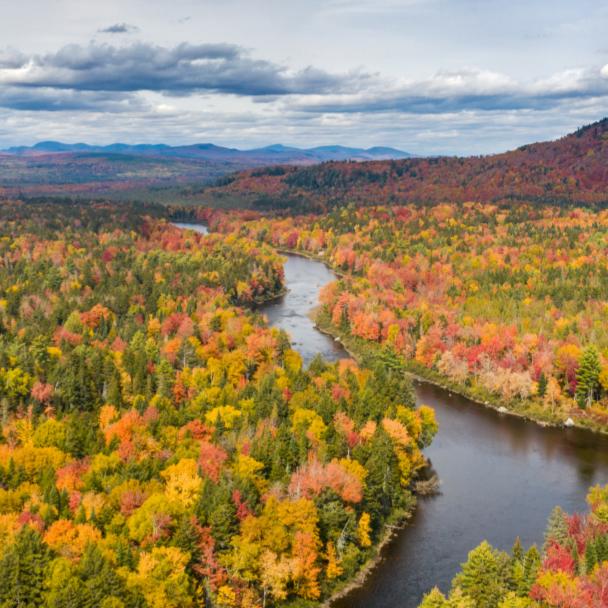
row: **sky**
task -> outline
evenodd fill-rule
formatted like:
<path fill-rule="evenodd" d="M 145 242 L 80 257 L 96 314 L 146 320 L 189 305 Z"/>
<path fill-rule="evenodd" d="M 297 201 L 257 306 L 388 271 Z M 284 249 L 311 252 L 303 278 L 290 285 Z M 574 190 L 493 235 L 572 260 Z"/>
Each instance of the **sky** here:
<path fill-rule="evenodd" d="M 0 0 L 0 148 L 46 140 L 108 144 L 113 142 L 186 144 L 208 142 L 245 149 L 278 143 L 307 147 L 332 144 L 359 146 L 392 146 L 416 154 L 484 154 L 507 150 L 526 143 L 556 138 L 608 115 L 608 0 L 297 0 Z"/>

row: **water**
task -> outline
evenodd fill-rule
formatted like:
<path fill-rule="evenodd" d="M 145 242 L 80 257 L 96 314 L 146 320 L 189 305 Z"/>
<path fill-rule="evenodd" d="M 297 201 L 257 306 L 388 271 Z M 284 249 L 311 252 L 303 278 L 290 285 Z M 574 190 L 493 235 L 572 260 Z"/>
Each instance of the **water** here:
<path fill-rule="evenodd" d="M 550 429 L 488 409 L 432 385 L 419 383 L 416 387 L 417 400 L 435 408 L 440 430 L 431 446 L 425 452 L 441 480 L 441 494 L 421 499 L 413 519 L 385 549 L 383 562 L 373 572 L 364 585 L 333 605 L 337 608 L 415 608 L 425 593 L 437 584 L 445 591 L 469 551 L 485 538 L 500 549 L 509 549 L 518 535 L 525 545 L 541 542 L 547 518 L 555 504 L 570 512 L 586 510 L 585 495 L 591 484 L 608 482 L 608 438 L 575 429 Z M 290 255 L 285 266 L 286 283 L 290 291 L 282 299 L 261 307 L 271 323 L 287 331 L 306 362 L 318 353 L 331 360 L 348 356 L 338 343 L 317 331 L 308 315 L 317 302 L 319 288 L 336 278 L 321 262 Z"/>
<path fill-rule="evenodd" d="M 348 357 L 342 346 L 331 337 L 326 335 L 315 329 L 314 323 L 309 316 L 313 308 L 318 305 L 319 289 L 335 279 L 335 275 L 322 263 L 300 256 L 288 255 L 284 267 L 286 284 L 289 290 L 285 296 L 261 307 L 270 324 L 285 330 L 291 337 L 292 345 L 301 355 L 305 364 L 309 363 L 314 356 L 319 353 L 326 359 L 332 361 Z"/>
<path fill-rule="evenodd" d="M 518 534 L 525 545 L 541 544 L 547 518 L 554 506 L 559 505 L 568 511 L 586 510 L 585 497 L 589 485 L 608 482 L 608 438 L 575 429 L 551 429 L 485 408 L 468 400 L 428 384 L 418 383 L 416 387 L 417 400 L 435 408 L 440 430 L 432 445 L 425 452 L 441 480 L 441 494 L 421 499 L 413 519 L 384 551 L 382 563 L 376 568 L 363 586 L 333 605 L 337 608 L 414 608 L 434 585 L 446 590 L 470 550 L 485 538 L 500 549 L 510 549 Z M 285 270 L 286 283 L 290 291 L 285 297 L 262 308 L 271 323 L 287 331 L 307 362 L 317 353 L 331 360 L 347 356 L 342 347 L 331 338 L 317 331 L 307 314 L 318 303 L 318 289 L 336 278 L 321 262 L 289 255 Z"/>
<path fill-rule="evenodd" d="M 208 227 L 204 225 L 200 224 L 183 223 L 179 222 L 175 222 L 173 223 L 176 227 L 184 229 L 188 229 L 201 234 L 208 234 Z"/>

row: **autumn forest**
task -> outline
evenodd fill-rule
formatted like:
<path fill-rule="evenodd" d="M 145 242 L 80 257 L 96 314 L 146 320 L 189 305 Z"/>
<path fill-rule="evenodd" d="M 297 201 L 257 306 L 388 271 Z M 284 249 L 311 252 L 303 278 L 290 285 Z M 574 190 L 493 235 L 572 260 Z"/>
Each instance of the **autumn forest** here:
<path fill-rule="evenodd" d="M 363 582 L 391 538 L 412 519 L 422 498 L 441 491 L 441 470 L 434 470 L 426 454 L 441 427 L 432 407 L 416 401 L 415 382 L 433 383 L 479 407 L 566 432 L 608 434 L 608 219 L 605 166 L 607 124 L 605 120 L 559 141 L 484 159 L 417 159 L 249 169 L 193 193 L 189 205 L 19 196 L 6 192 L 0 207 L 0 607 L 99 608 L 309 608 L 329 603 Z M 510 552 L 484 541 L 461 557 L 450 588 L 426 588 L 421 608 L 576 608 L 608 606 L 608 485 L 588 487 L 587 512 L 567 513 L 555 504 L 542 543 L 524 547 L 515 534 Z M 288 332 L 270 324 L 262 308 L 290 290 L 283 267 L 288 253 L 324 263 L 336 276 L 314 297 L 314 326 L 346 350 L 336 362 L 317 356 L 306 364 Z M 207 226 L 209 234 L 175 226 L 176 221 Z"/>

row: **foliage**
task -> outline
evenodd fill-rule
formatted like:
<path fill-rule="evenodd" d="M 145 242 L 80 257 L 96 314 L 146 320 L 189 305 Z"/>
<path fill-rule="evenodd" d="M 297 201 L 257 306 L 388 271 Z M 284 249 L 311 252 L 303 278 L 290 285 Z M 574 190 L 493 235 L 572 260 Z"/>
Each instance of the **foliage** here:
<path fill-rule="evenodd" d="M 320 600 L 350 577 L 372 554 L 386 522 L 413 505 L 411 486 L 424 463 L 421 451 L 434 432 L 429 409 L 415 410 L 410 385 L 402 378 L 360 368 L 351 361 L 305 368 L 283 332 L 268 328 L 252 306 L 283 290 L 282 260 L 269 246 L 239 235 L 201 235 L 179 229 L 130 207 L 14 204 L 0 210 L 0 402 L 2 409 L 0 449 L 0 606 L 188 607 L 204 605 L 245 607 Z"/>
<path fill-rule="evenodd" d="M 372 359 L 385 368 L 404 369 L 435 379 L 479 400 L 490 400 L 545 420 L 565 421 L 569 416 L 581 424 L 603 428 L 608 424 L 608 270 L 603 255 L 608 239 L 608 212 L 523 204 L 514 206 L 467 203 L 435 205 L 431 207 L 403 206 L 356 208 L 352 205 L 321 216 L 298 216 L 279 219 L 246 214 L 200 211 L 218 231 L 248 236 L 280 248 L 320 257 L 341 274 L 339 280 L 324 287 L 318 320 L 326 329 L 352 342 L 367 364 Z"/>
<path fill-rule="evenodd" d="M 509 152 L 481 157 L 435 157 L 366 162 L 329 162 L 303 167 L 285 167 L 285 172 L 273 174 L 251 170 L 234 175 L 220 187 L 205 189 L 205 199 L 220 203 L 227 197 L 235 198 L 241 204 L 262 210 L 287 209 L 302 213 L 313 211 L 322 213 L 352 203 L 359 205 L 393 204 L 398 205 L 415 202 L 420 204 L 477 201 L 490 204 L 504 201 L 516 206 L 521 200 L 548 203 L 607 203 L 605 159 L 608 149 L 608 119 L 604 119 L 556 141 L 527 145 Z"/>

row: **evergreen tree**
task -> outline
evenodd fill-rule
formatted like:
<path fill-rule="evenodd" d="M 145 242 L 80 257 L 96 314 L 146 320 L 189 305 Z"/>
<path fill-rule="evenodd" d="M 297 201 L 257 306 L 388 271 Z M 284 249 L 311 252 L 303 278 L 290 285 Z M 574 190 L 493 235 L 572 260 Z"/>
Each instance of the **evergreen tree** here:
<path fill-rule="evenodd" d="M 453 590 L 459 589 L 473 600 L 476 608 L 496 608 L 500 600 L 509 589 L 510 585 L 509 566 L 510 561 L 507 554 L 493 549 L 487 541 L 483 541 L 480 545 L 469 553 L 467 561 L 462 565 L 462 570 L 453 580 Z"/>
<path fill-rule="evenodd" d="M 517 590 L 522 595 L 527 595 L 536 579 L 541 563 L 541 557 L 540 553 L 535 545 L 532 545 L 525 555 L 523 561 L 523 577 Z"/>
<path fill-rule="evenodd" d="M 188 566 L 189 571 L 191 571 L 192 564 L 196 563 L 199 559 L 201 554 L 199 545 L 200 537 L 199 532 L 196 527 L 196 520 L 192 521 L 191 517 L 183 517 L 180 522 L 172 538 L 171 544 L 179 548 L 185 553 L 190 555 Z"/>
<path fill-rule="evenodd" d="M 599 380 L 599 376 L 601 369 L 599 354 L 595 346 L 591 344 L 584 350 L 578 370 L 576 375 L 577 383 L 575 396 L 579 407 L 584 408 L 590 406 L 597 397 L 599 392 L 600 385 Z"/>
<path fill-rule="evenodd" d="M 585 548 L 585 572 L 588 574 L 592 572 L 595 566 L 598 562 L 598 558 L 594 541 L 588 541 Z"/>
<path fill-rule="evenodd" d="M 520 538 L 519 539 L 519 535 L 516 539 L 514 544 L 512 548 L 512 555 L 514 560 L 518 561 L 522 561 L 523 557 L 524 557 L 524 553 Z"/>
<path fill-rule="evenodd" d="M 14 608 L 43 606 L 43 585 L 45 568 L 49 560 L 48 549 L 37 532 L 26 525 L 17 535 L 13 544 L 4 550 L 0 563 L 0 607 L 5 608 Z"/>
<path fill-rule="evenodd" d="M 101 605 L 102 601 L 108 597 L 125 598 L 127 594 L 125 585 L 123 581 L 113 568 L 111 564 L 108 560 L 101 552 L 98 546 L 90 543 L 86 548 L 78 568 L 78 572 L 81 579 L 84 583 L 87 591 L 87 595 L 91 598 L 93 606 Z"/>
<path fill-rule="evenodd" d="M 544 539 L 543 552 L 546 552 L 547 548 L 554 542 L 559 543 L 564 543 L 568 537 L 568 530 L 565 513 L 561 507 L 556 506 L 550 514 Z"/>
<path fill-rule="evenodd" d="M 542 398 L 543 397 L 545 396 L 547 390 L 548 382 L 546 375 L 542 371 L 541 373 L 538 380 L 538 387 L 537 392 L 538 396 Z"/>

